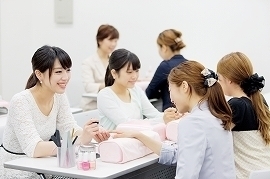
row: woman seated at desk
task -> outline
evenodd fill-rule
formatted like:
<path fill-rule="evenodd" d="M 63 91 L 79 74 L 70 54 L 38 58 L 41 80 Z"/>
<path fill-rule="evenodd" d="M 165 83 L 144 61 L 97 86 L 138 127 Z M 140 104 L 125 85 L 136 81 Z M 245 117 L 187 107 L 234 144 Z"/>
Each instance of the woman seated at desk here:
<path fill-rule="evenodd" d="M 178 110 L 183 113 L 188 112 L 191 114 L 182 117 L 178 125 L 178 137 L 177 144 L 171 145 L 163 144 L 144 135 L 137 131 L 116 131 L 115 138 L 120 137 L 133 137 L 138 139 L 157 154 L 160 155 L 159 163 L 169 165 L 177 165 L 175 179 L 236 179 L 232 135 L 231 131 L 232 123 L 232 112 L 228 104 L 225 99 L 221 86 L 217 81 L 217 76 L 214 72 L 203 67 L 200 63 L 193 61 L 187 61 L 174 68 L 170 73 L 168 78 L 169 82 L 170 95 Z"/>
<path fill-rule="evenodd" d="M 92 93 L 96 94 L 102 89 L 105 87 L 104 80 L 107 65 L 108 65 L 109 56 L 115 48 L 117 44 L 117 42 L 119 38 L 119 34 L 118 30 L 114 27 L 110 25 L 101 25 L 99 28 L 96 36 L 97 44 L 98 49 L 97 50 L 92 56 L 84 60 L 82 64 L 82 80 L 84 87 L 86 93 Z M 97 108 L 96 99 L 83 96 L 81 102 L 81 107 L 84 111 L 96 109 Z"/>
<path fill-rule="evenodd" d="M 3 143 L 0 149 L 0 174 L 1 178 L 39 178 L 38 174 L 16 170 L 6 169 L 3 167 L 3 163 L 15 159 L 26 156 L 31 157 L 43 157 L 56 155 L 57 151 L 57 146 L 53 141 L 49 141 L 50 137 L 55 133 L 56 129 L 60 131 L 61 134 L 74 129 L 75 136 L 79 136 L 77 142 L 81 144 L 88 144 L 93 138 L 99 142 L 108 139 L 109 133 L 99 129 L 98 125 L 95 123 L 96 119 L 92 119 L 87 122 L 83 129 L 77 125 L 70 110 L 70 106 L 67 98 L 64 92 L 69 81 L 70 77 L 70 69 L 72 65 L 72 62 L 68 54 L 62 49 L 57 47 L 43 46 L 36 51 L 32 58 L 32 67 L 33 71 L 27 83 L 25 90 L 13 96 L 10 103 L 7 121 L 3 136 Z"/>
<path fill-rule="evenodd" d="M 175 108 L 169 108 L 163 113 L 159 112 L 150 102 L 142 89 L 135 84 L 139 76 L 140 62 L 138 57 L 133 53 L 125 49 L 118 49 L 113 52 L 110 57 L 105 77 L 105 88 L 101 90 L 98 94 L 97 101 L 98 110 L 100 115 L 100 122 L 103 127 L 108 130 L 115 129 L 118 124 L 126 122 L 131 120 L 138 119 L 143 119 L 144 115 L 147 119 L 162 121 L 162 117 L 166 123 L 172 120 L 178 119 L 180 115 Z"/>
<path fill-rule="evenodd" d="M 162 100 L 162 111 L 172 106 L 172 104 L 169 93 L 167 78 L 172 68 L 173 68 L 181 63 L 186 61 L 186 59 L 180 54 L 180 50 L 184 48 L 185 46 L 182 39 L 181 40 L 182 34 L 181 32 L 174 29 L 169 29 L 160 33 L 157 39 L 157 42 L 159 50 L 159 55 L 164 59 L 157 68 L 151 81 L 145 91 L 148 98 L 151 99 L 157 98 L 157 99 L 161 98 Z"/>

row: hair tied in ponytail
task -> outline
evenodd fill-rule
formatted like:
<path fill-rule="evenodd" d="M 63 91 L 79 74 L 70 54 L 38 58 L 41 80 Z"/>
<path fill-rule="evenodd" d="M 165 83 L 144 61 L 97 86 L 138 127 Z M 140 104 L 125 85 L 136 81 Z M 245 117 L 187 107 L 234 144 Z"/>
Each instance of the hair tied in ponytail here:
<path fill-rule="evenodd" d="M 263 76 L 260 76 L 256 73 L 252 75 L 248 78 L 241 82 L 240 86 L 247 95 L 249 96 L 257 92 L 262 90 L 265 84 L 265 80 Z"/>

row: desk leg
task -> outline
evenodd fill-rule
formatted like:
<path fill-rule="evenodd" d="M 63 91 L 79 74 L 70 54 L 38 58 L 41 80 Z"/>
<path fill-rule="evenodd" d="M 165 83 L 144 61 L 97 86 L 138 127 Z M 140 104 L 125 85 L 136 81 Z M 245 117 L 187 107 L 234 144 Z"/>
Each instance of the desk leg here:
<path fill-rule="evenodd" d="M 37 173 L 40 177 L 42 179 L 46 179 L 45 175 L 42 173 Z"/>

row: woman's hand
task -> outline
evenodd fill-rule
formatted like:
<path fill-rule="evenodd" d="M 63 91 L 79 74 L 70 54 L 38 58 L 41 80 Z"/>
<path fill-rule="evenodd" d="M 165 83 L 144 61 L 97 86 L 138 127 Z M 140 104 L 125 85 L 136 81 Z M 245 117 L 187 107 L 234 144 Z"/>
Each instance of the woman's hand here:
<path fill-rule="evenodd" d="M 113 138 L 137 138 L 138 135 L 141 134 L 139 131 L 133 130 L 114 130 L 110 132 L 115 134 L 112 135 Z"/>
<path fill-rule="evenodd" d="M 99 131 L 98 120 L 96 119 L 91 119 L 84 125 L 82 135 L 80 136 L 81 140 L 81 144 L 89 144 L 92 139 Z"/>
<path fill-rule="evenodd" d="M 99 126 L 99 130 L 96 134 L 96 135 L 93 136 L 94 140 L 99 143 L 103 141 L 108 140 L 109 136 L 110 138 L 110 133 L 101 126 Z"/>
<path fill-rule="evenodd" d="M 170 107 L 171 108 L 167 108 L 164 112 L 163 121 L 164 119 L 165 124 L 166 124 L 171 121 L 176 120 L 183 116 L 182 114 L 178 112 L 176 108 Z"/>

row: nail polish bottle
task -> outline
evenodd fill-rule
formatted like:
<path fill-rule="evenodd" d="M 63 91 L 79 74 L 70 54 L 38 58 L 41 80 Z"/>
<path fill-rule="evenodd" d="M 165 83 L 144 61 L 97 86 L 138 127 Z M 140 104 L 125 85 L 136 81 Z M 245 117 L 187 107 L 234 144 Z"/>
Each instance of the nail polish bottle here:
<path fill-rule="evenodd" d="M 77 166 L 78 171 L 79 170 L 82 170 L 83 154 L 82 152 L 78 152 Z"/>
<path fill-rule="evenodd" d="M 96 168 L 96 152 L 90 152 L 90 170 L 95 170 Z"/>
<path fill-rule="evenodd" d="M 88 158 L 88 152 L 84 152 L 83 155 L 82 169 L 85 170 L 89 170 L 90 168 L 90 164 Z"/>

